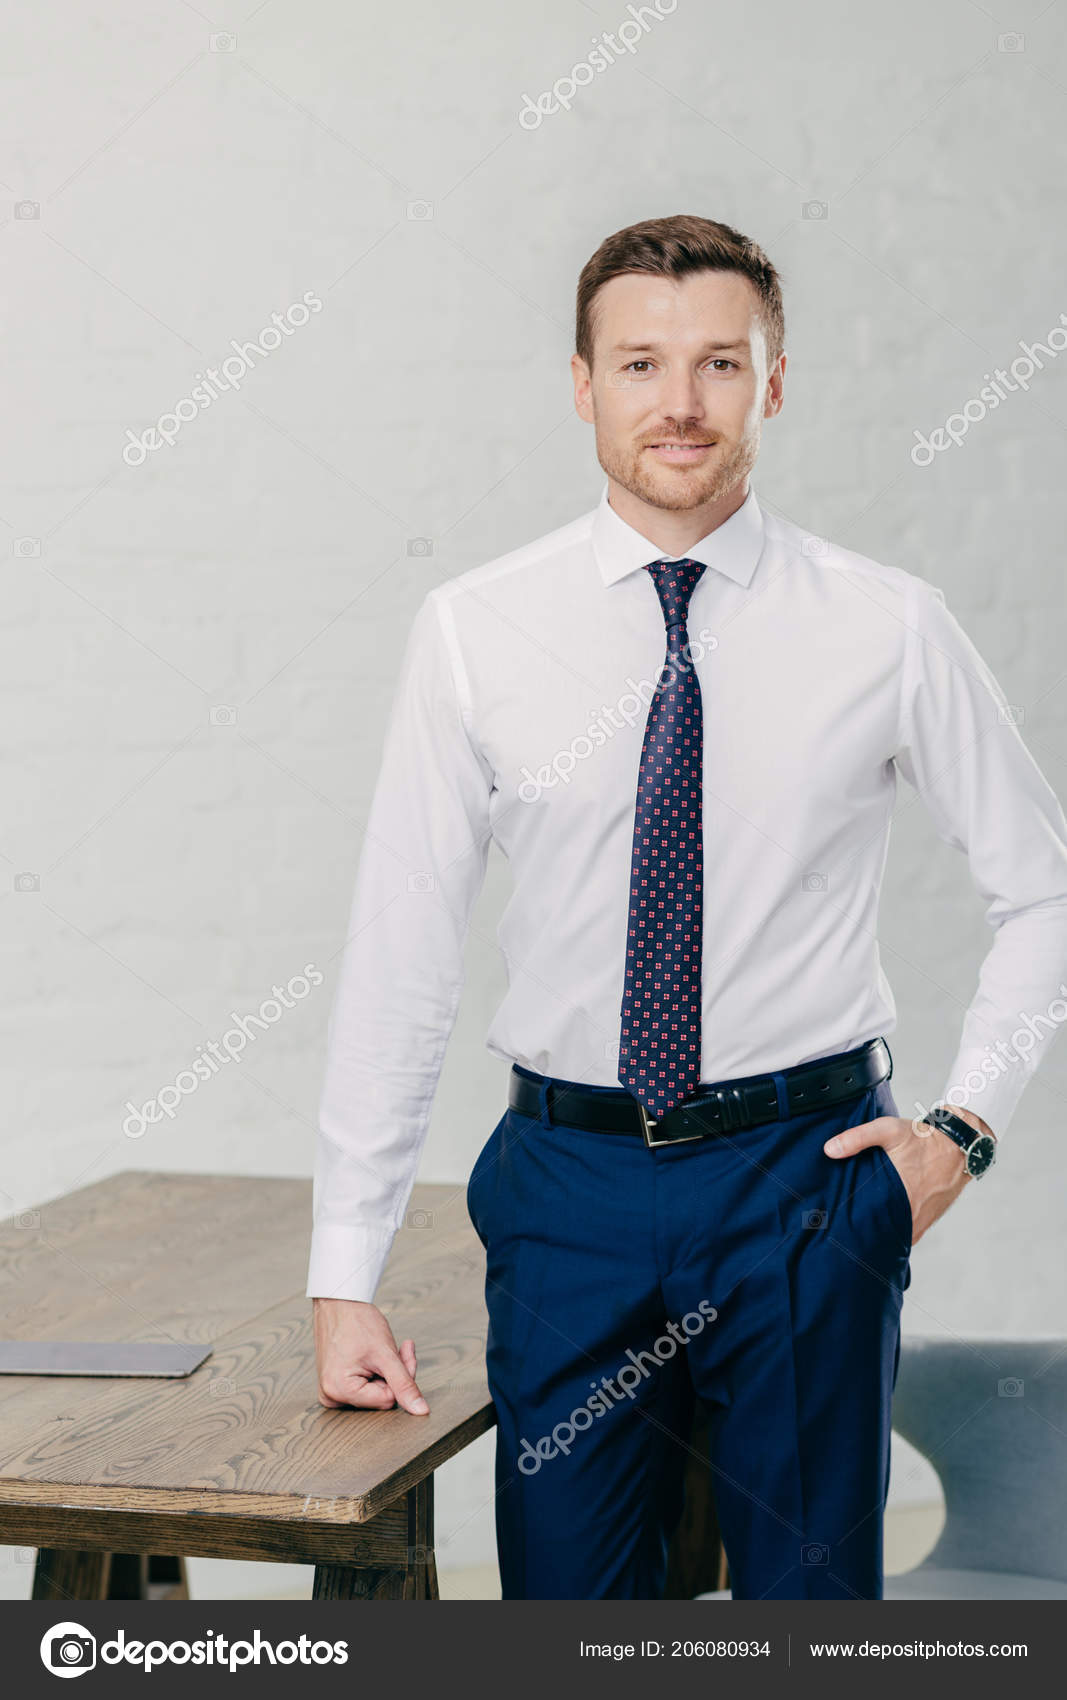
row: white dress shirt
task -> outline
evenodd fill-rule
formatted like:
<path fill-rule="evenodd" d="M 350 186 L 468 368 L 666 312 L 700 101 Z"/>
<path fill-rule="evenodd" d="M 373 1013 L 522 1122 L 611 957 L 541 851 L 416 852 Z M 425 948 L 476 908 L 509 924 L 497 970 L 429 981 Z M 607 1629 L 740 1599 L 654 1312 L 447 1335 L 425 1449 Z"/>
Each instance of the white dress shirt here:
<path fill-rule="evenodd" d="M 462 987 L 464 938 L 493 837 L 510 864 L 514 889 L 497 929 L 509 986 L 485 1039 L 491 1053 L 565 1080 L 616 1086 L 635 802 L 645 718 L 666 651 L 664 616 L 646 566 L 658 551 L 610 507 L 606 482 L 598 506 L 559 530 L 431 590 L 416 612 L 402 662 L 358 870 L 345 952 L 331 1012 L 314 1179 L 314 1218 L 307 1294 L 371 1300 L 410 1193 Z M 939 1097 L 974 1110 L 1001 1136 L 1057 1025 L 1067 1013 L 1067 824 L 1058 801 L 1028 751 L 1000 688 L 935 586 L 815 537 L 761 509 L 752 487 L 741 508 L 687 553 L 707 565 L 691 599 L 687 628 L 704 704 L 702 1083 L 790 1067 L 893 1032 L 896 1006 L 879 957 L 875 923 L 899 772 L 919 791 L 943 840 L 963 851 L 995 935 Z M 1018 1031 L 1024 1014 L 1045 1018 L 1028 1050 Z"/>

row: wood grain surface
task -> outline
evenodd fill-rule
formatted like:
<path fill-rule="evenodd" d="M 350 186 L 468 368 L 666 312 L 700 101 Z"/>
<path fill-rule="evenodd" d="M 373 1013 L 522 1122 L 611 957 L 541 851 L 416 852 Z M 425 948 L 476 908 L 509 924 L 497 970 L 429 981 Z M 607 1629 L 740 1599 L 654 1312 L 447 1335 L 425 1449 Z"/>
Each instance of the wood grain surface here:
<path fill-rule="evenodd" d="M 494 1423 L 485 1376 L 484 1253 L 468 1221 L 464 1186 L 417 1186 L 376 1297 L 400 1340 L 406 1333 L 417 1341 L 419 1382 L 431 1406 L 430 1416 L 326 1408 L 317 1402 L 311 1300 L 304 1296 L 311 1221 L 311 1180 L 126 1171 L 0 1224 L 0 1333 L 9 1338 L 211 1341 L 214 1355 L 184 1379 L 0 1376 L 0 1540 L 25 1541 L 49 1506 L 65 1511 L 61 1524 L 72 1535 L 70 1514 L 82 1509 L 107 1545 L 106 1512 L 210 1522 L 218 1517 L 293 1522 L 309 1538 L 296 1544 L 319 1554 L 331 1526 L 366 1522 Z M 290 1527 L 277 1557 L 295 1557 Z"/>

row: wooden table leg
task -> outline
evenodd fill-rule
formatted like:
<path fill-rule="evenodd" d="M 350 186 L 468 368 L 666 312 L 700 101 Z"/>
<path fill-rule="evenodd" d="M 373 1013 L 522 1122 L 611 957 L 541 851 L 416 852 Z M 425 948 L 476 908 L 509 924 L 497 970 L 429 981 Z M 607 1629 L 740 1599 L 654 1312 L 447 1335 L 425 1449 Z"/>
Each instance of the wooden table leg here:
<path fill-rule="evenodd" d="M 41 1548 L 37 1553 L 32 1598 L 59 1601 L 63 1599 L 189 1600 L 189 1592 L 184 1558 L 180 1556 Z"/>
<path fill-rule="evenodd" d="M 312 1599 L 402 1599 L 407 1597 L 405 1593 L 406 1567 L 387 1570 L 360 1569 L 334 1564 L 316 1565 Z"/>
<path fill-rule="evenodd" d="M 409 1557 L 416 1567 L 417 1576 L 415 1598 L 432 1600 L 439 1598 L 434 1545 L 433 1479 L 432 1474 L 414 1488 L 409 1501 L 409 1527 L 411 1543 Z"/>
<path fill-rule="evenodd" d="M 102 1599 L 107 1597 L 111 1555 L 105 1552 L 39 1548 L 37 1553 L 32 1594 L 32 1599 L 55 1601 L 70 1600 Z"/>
<path fill-rule="evenodd" d="M 389 1567 L 329 1563 L 316 1565 L 312 1597 L 316 1599 L 439 1599 L 439 1595 L 433 1539 L 433 1479 L 431 1474 L 403 1496 L 407 1514 L 407 1543 L 404 1563 Z"/>

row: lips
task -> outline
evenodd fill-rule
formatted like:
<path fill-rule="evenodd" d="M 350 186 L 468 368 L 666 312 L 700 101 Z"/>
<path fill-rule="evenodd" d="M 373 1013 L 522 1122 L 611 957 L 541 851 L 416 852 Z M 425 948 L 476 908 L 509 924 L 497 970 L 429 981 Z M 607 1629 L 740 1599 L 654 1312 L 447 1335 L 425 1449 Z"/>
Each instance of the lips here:
<path fill-rule="evenodd" d="M 713 445 L 708 442 L 691 440 L 684 442 L 666 441 L 647 445 L 648 450 L 667 462 L 678 464 L 694 463 L 702 459 Z"/>

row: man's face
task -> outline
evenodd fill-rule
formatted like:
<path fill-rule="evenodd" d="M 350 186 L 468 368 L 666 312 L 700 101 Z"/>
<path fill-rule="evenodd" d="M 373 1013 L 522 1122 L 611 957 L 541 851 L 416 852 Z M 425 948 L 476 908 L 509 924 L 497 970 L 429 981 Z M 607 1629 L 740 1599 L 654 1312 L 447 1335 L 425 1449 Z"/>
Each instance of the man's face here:
<path fill-rule="evenodd" d="M 750 281 L 738 273 L 701 271 L 676 279 L 633 273 L 614 278 L 600 289 L 594 301 L 595 339 L 592 376 L 577 354 L 572 358 L 577 412 L 595 427 L 597 456 L 605 473 L 645 503 L 660 509 L 689 510 L 725 496 L 751 469 L 759 452 L 762 419 L 780 411 L 785 354 L 768 373 L 766 341 L 758 310 L 758 297 Z"/>

